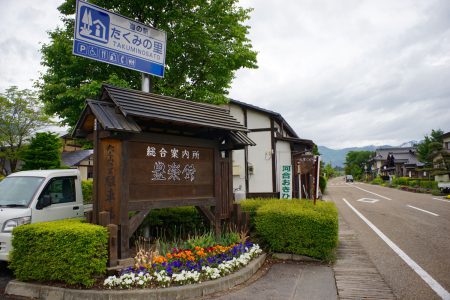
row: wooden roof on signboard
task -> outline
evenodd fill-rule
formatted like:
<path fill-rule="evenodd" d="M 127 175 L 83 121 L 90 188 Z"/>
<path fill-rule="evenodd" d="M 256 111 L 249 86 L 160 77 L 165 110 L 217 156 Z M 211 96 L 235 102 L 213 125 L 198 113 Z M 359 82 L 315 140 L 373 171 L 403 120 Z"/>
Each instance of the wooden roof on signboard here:
<path fill-rule="evenodd" d="M 247 128 L 240 123 L 225 109 L 219 106 L 201 103 L 134 90 L 121 88 L 109 85 L 103 85 L 101 97 L 101 101 L 87 99 L 87 105 L 75 128 L 74 135 L 79 135 L 76 131 L 93 131 L 92 127 L 93 121 L 94 115 L 104 130 L 138 133 L 143 130 L 138 124 L 137 120 L 150 120 L 182 126 L 186 126 L 198 128 L 206 128 L 215 129 L 228 132 L 230 138 L 235 144 L 242 145 L 256 145 L 253 141 L 246 136 Z"/>
<path fill-rule="evenodd" d="M 131 116 L 161 120 L 204 127 L 242 131 L 248 131 L 246 127 L 239 123 L 235 118 L 230 115 L 228 111 L 220 106 L 196 102 L 134 90 L 120 88 L 109 85 L 103 85 L 102 99 L 111 99 L 117 106 L 125 116 Z"/>

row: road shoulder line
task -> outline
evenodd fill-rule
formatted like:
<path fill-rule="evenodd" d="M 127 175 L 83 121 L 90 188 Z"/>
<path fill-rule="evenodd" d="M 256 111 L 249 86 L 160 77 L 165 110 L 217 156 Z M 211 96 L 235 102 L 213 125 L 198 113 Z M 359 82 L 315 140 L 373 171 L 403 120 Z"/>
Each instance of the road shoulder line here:
<path fill-rule="evenodd" d="M 450 300 L 450 293 L 443 287 L 433 278 L 421 267 L 413 260 L 401 249 L 392 241 L 380 230 L 363 215 L 356 209 L 343 197 L 343 201 L 374 231 L 394 252 L 409 266 L 437 293 L 442 299 L 446 300 Z"/>

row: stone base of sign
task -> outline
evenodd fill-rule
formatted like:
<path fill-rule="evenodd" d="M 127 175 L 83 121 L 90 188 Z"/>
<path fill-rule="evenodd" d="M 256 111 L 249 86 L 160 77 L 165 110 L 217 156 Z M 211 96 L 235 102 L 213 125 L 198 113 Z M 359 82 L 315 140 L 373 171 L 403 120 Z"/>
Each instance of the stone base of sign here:
<path fill-rule="evenodd" d="M 311 257 L 300 255 L 295 254 L 279 253 L 274 253 L 272 256 L 273 258 L 283 260 L 303 261 L 308 262 L 320 262 L 320 260 Z"/>
<path fill-rule="evenodd" d="M 156 299 L 161 300 L 168 299 L 196 299 L 214 293 L 225 291 L 233 287 L 246 281 L 258 271 L 265 261 L 266 254 L 263 254 L 253 260 L 244 268 L 236 272 L 225 277 L 196 284 L 166 288 L 154 289 L 116 290 L 84 290 L 68 289 L 44 285 L 28 283 L 13 280 L 9 282 L 6 288 L 5 294 L 10 295 L 46 300 L 62 299 L 81 300 L 117 300 L 130 299 L 141 300 Z"/>

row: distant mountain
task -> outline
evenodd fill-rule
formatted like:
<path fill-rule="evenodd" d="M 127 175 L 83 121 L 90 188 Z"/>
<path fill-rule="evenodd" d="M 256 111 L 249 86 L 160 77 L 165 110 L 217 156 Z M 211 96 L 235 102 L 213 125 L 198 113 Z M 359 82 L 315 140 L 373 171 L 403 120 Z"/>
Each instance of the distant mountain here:
<path fill-rule="evenodd" d="M 381 146 L 377 146 L 371 145 L 370 146 L 358 147 L 353 147 L 341 149 L 333 149 L 323 146 L 318 146 L 319 153 L 321 154 L 321 158 L 324 163 L 326 164 L 331 163 L 332 166 L 344 167 L 344 164 L 347 153 L 351 151 L 376 151 L 374 150 L 378 148 Z"/>
<path fill-rule="evenodd" d="M 318 146 L 319 153 L 321 154 L 321 158 L 326 164 L 330 162 L 332 166 L 344 167 L 345 159 L 348 152 L 353 151 L 374 151 L 379 148 L 388 148 L 394 146 L 386 145 L 378 146 L 372 145 L 361 147 L 353 147 L 341 149 L 333 149 L 323 146 Z M 409 141 L 395 147 L 411 147 L 419 143 L 418 141 Z"/>
<path fill-rule="evenodd" d="M 399 146 L 397 146 L 403 148 L 408 147 L 413 147 L 420 143 L 420 141 L 412 140 L 404 143 L 403 143 Z"/>

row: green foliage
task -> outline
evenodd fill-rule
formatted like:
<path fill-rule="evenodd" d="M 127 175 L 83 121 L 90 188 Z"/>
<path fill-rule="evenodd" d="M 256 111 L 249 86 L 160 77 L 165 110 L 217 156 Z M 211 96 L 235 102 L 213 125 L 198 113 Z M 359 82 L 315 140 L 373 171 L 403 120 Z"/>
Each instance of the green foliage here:
<path fill-rule="evenodd" d="M 243 212 L 247 212 L 249 213 L 250 221 L 250 230 L 253 231 L 255 222 L 255 219 L 256 213 L 259 207 L 268 203 L 270 201 L 277 200 L 279 199 L 258 198 L 254 198 L 252 199 L 247 199 L 240 201 L 241 208 Z"/>
<path fill-rule="evenodd" d="M 249 19 L 250 10 L 240 7 L 237 0 L 208 1 L 202 0 L 169 1 L 165 0 L 151 2 L 136 0 L 91 0 L 92 3 L 165 31 L 167 35 L 167 46 L 164 78 L 152 77 L 153 90 L 155 93 L 198 101 L 219 104 L 227 102 L 226 95 L 236 70 L 243 68 L 256 68 L 256 52 L 252 50 L 251 41 L 247 38 L 249 26 L 242 24 Z M 65 124 L 74 125 L 78 119 L 86 98 L 96 97 L 100 91 L 101 82 L 106 82 L 123 87 L 139 89 L 141 82 L 141 74 L 135 71 L 72 55 L 75 4 L 75 0 L 67 0 L 58 8 L 64 17 L 64 27 L 50 32 L 50 43 L 42 46 L 42 63 L 47 69 L 38 85 L 41 91 L 40 98 L 46 103 L 46 111 L 59 114 Z"/>
<path fill-rule="evenodd" d="M 419 161 L 423 162 L 427 165 L 432 165 L 432 155 L 434 151 L 438 151 L 442 149 L 442 135 L 445 133 L 441 129 L 435 130 L 433 129 L 429 135 L 425 135 L 423 141 L 417 145 L 417 153 Z"/>
<path fill-rule="evenodd" d="M 420 188 L 424 190 L 431 190 L 436 189 L 438 188 L 438 184 L 436 181 L 423 178 L 417 178 L 401 177 L 397 177 L 399 178 L 394 178 L 392 182 L 394 186 L 395 185 L 402 186 L 407 186 L 411 187 Z"/>
<path fill-rule="evenodd" d="M 338 173 L 338 171 L 334 168 L 332 167 L 331 163 L 327 163 L 329 164 L 326 164 L 322 171 L 325 175 L 326 179 L 329 179 L 335 177 Z"/>
<path fill-rule="evenodd" d="M 37 98 L 35 92 L 27 89 L 19 90 L 15 85 L 7 89 L 5 93 L 0 93 L 0 172 L 4 175 L 17 171 L 19 161 L 24 144 L 31 136 L 33 132 L 51 123 L 48 116 L 44 114 L 41 103 Z M 6 165 L 10 165 L 10 169 L 6 169 Z"/>
<path fill-rule="evenodd" d="M 319 202 L 314 206 L 312 201 L 302 200 L 273 200 L 262 206 L 258 209 L 255 219 L 257 233 L 271 251 L 304 255 L 330 261 L 334 256 L 334 251 L 337 246 L 338 240 L 338 213 L 334 203 L 328 202 Z"/>
<path fill-rule="evenodd" d="M 351 151 L 347 153 L 345 164 L 345 172 L 346 174 L 350 174 L 356 179 L 354 180 L 359 180 L 363 177 L 364 171 L 365 171 L 364 166 L 369 166 L 369 160 L 374 156 L 374 152 L 368 151 Z"/>
<path fill-rule="evenodd" d="M 82 183 L 82 189 L 83 199 L 83 203 L 86 204 L 92 203 L 93 187 L 93 180 L 83 180 Z"/>
<path fill-rule="evenodd" d="M 96 280 L 92 277 L 106 273 L 108 235 L 105 227 L 84 223 L 76 219 L 59 221 L 38 223 L 16 227 L 13 231 L 13 249 L 10 255 L 10 267 L 14 272 L 17 279 L 24 281 L 34 280 L 39 281 L 59 281 L 71 284 L 81 284 L 88 287 L 93 285 Z"/>
<path fill-rule="evenodd" d="M 379 177 L 377 177 L 371 181 L 371 184 L 378 185 L 382 185 L 384 182 L 382 178 L 378 176 Z"/>
<path fill-rule="evenodd" d="M 61 155 L 60 153 L 61 143 L 58 135 L 50 132 L 35 133 L 37 134 L 32 138 L 28 147 L 23 151 L 22 155 L 22 159 L 24 163 L 22 170 L 52 169 L 57 169 L 61 167 Z"/>
<path fill-rule="evenodd" d="M 164 240 L 186 239 L 188 236 L 197 235 L 208 231 L 209 227 L 209 223 L 205 221 L 195 207 L 191 206 L 189 207 L 182 207 L 158 209 L 151 210 L 141 226 L 141 228 L 138 233 L 142 230 L 142 227 L 146 226 L 150 226 L 150 236 Z"/>
<path fill-rule="evenodd" d="M 225 230 L 220 236 L 216 236 L 212 230 L 209 230 L 201 234 L 196 234 L 192 236 L 188 236 L 186 239 L 178 238 L 173 240 L 167 239 L 159 239 L 155 242 L 158 250 L 161 254 L 173 252 L 173 249 L 193 249 L 197 246 L 204 248 L 212 247 L 218 245 L 227 246 L 235 244 L 241 242 L 241 237 L 239 233 L 231 230 Z"/>
<path fill-rule="evenodd" d="M 322 194 L 324 194 L 326 189 L 327 183 L 327 179 L 325 177 L 321 176 L 319 176 L 319 187 Z"/>

